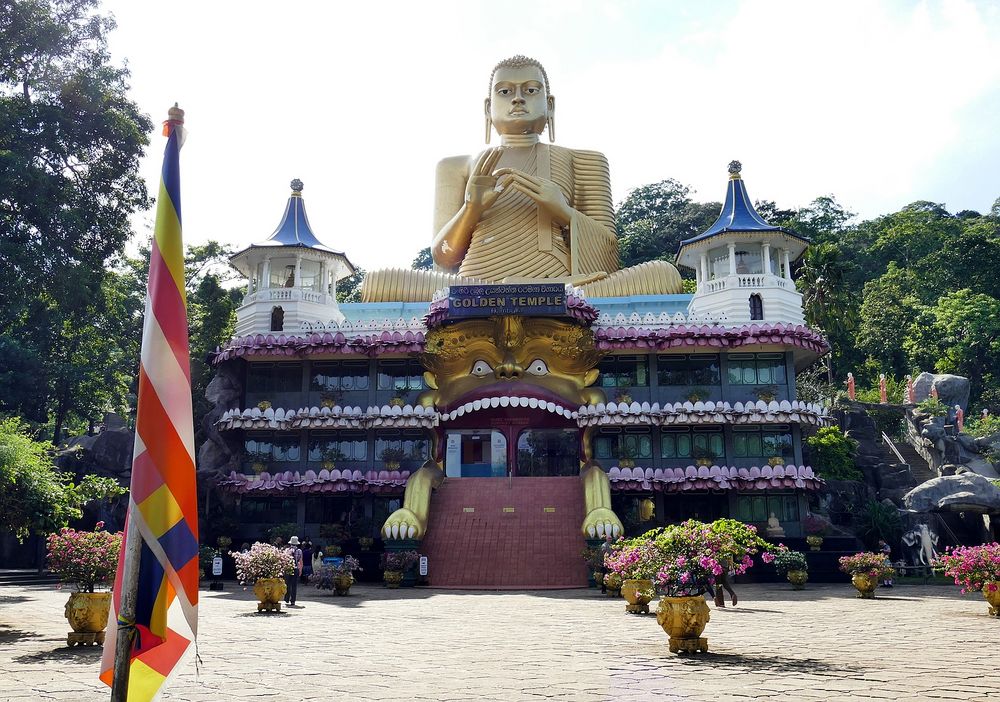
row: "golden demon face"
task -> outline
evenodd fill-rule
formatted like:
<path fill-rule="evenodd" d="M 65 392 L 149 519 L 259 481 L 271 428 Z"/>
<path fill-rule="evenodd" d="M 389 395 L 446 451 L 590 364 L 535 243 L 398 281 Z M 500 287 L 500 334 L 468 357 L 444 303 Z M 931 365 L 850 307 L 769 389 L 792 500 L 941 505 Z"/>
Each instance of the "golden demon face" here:
<path fill-rule="evenodd" d="M 462 414 L 498 406 L 536 408 L 567 416 L 584 404 L 594 404 L 604 401 L 603 391 L 590 387 L 596 380 L 599 372 L 595 367 L 602 354 L 595 349 L 592 333 L 572 323 L 546 318 L 499 317 L 487 319 L 463 321 L 428 333 L 422 361 L 426 369 L 425 380 L 431 389 L 421 395 L 420 403 L 425 406 L 433 406 L 443 413 L 457 410 Z"/>

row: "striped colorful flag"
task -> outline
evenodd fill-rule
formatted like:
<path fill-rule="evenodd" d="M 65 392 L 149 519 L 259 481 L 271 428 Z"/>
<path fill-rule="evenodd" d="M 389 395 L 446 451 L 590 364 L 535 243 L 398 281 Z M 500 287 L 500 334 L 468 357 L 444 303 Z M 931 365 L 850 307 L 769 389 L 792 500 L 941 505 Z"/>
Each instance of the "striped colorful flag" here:
<path fill-rule="evenodd" d="M 164 156 L 150 259 L 139 377 L 135 443 L 125 544 L 130 530 L 137 530 L 141 539 L 135 619 L 135 638 L 132 646 L 127 701 L 142 702 L 157 699 L 166 682 L 178 669 L 178 663 L 195 639 L 197 628 L 198 583 L 198 525 L 191 387 L 182 242 L 178 156 L 183 138 L 183 112 L 174 106 L 163 131 L 168 137 Z M 125 545 L 118 566 L 100 677 L 111 686 L 121 606 Z"/>

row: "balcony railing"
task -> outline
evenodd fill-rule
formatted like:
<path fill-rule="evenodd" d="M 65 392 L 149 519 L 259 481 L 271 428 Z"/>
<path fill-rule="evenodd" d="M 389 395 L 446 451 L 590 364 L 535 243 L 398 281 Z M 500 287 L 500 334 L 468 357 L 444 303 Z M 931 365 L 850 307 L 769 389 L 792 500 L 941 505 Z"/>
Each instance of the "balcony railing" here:
<path fill-rule="evenodd" d="M 275 302 L 299 300 L 321 304 L 328 304 L 333 300 L 332 296 L 324 293 L 296 288 L 267 288 L 248 294 L 243 298 L 243 306 L 256 302 Z"/>
<path fill-rule="evenodd" d="M 701 292 L 711 293 L 729 289 L 753 289 L 776 288 L 787 290 L 795 290 L 792 282 L 784 278 L 771 274 L 755 273 L 757 274 L 740 274 L 733 276 L 728 276 L 703 282 Z"/>

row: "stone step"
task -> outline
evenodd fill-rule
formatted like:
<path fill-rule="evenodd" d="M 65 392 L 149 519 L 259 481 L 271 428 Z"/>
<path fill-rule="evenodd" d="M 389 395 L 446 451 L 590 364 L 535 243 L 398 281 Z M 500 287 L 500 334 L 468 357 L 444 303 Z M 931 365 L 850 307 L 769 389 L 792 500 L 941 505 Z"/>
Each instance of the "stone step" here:
<path fill-rule="evenodd" d="M 579 477 L 518 477 L 512 478 L 450 478 L 432 496 L 428 532 L 420 548 L 428 557 L 428 583 L 435 587 L 479 589 L 537 589 L 587 587 L 588 572 L 580 552 L 587 546 L 580 530 L 584 515 L 583 487 Z"/>

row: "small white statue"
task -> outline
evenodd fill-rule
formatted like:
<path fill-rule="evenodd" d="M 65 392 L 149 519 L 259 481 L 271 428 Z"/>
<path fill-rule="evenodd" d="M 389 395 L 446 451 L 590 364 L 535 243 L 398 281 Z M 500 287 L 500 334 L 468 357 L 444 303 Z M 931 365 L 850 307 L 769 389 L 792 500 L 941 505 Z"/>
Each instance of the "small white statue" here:
<path fill-rule="evenodd" d="M 785 533 L 778 520 L 774 512 L 771 512 L 767 522 L 768 525 L 766 529 L 766 533 L 768 537 L 784 537 Z"/>

